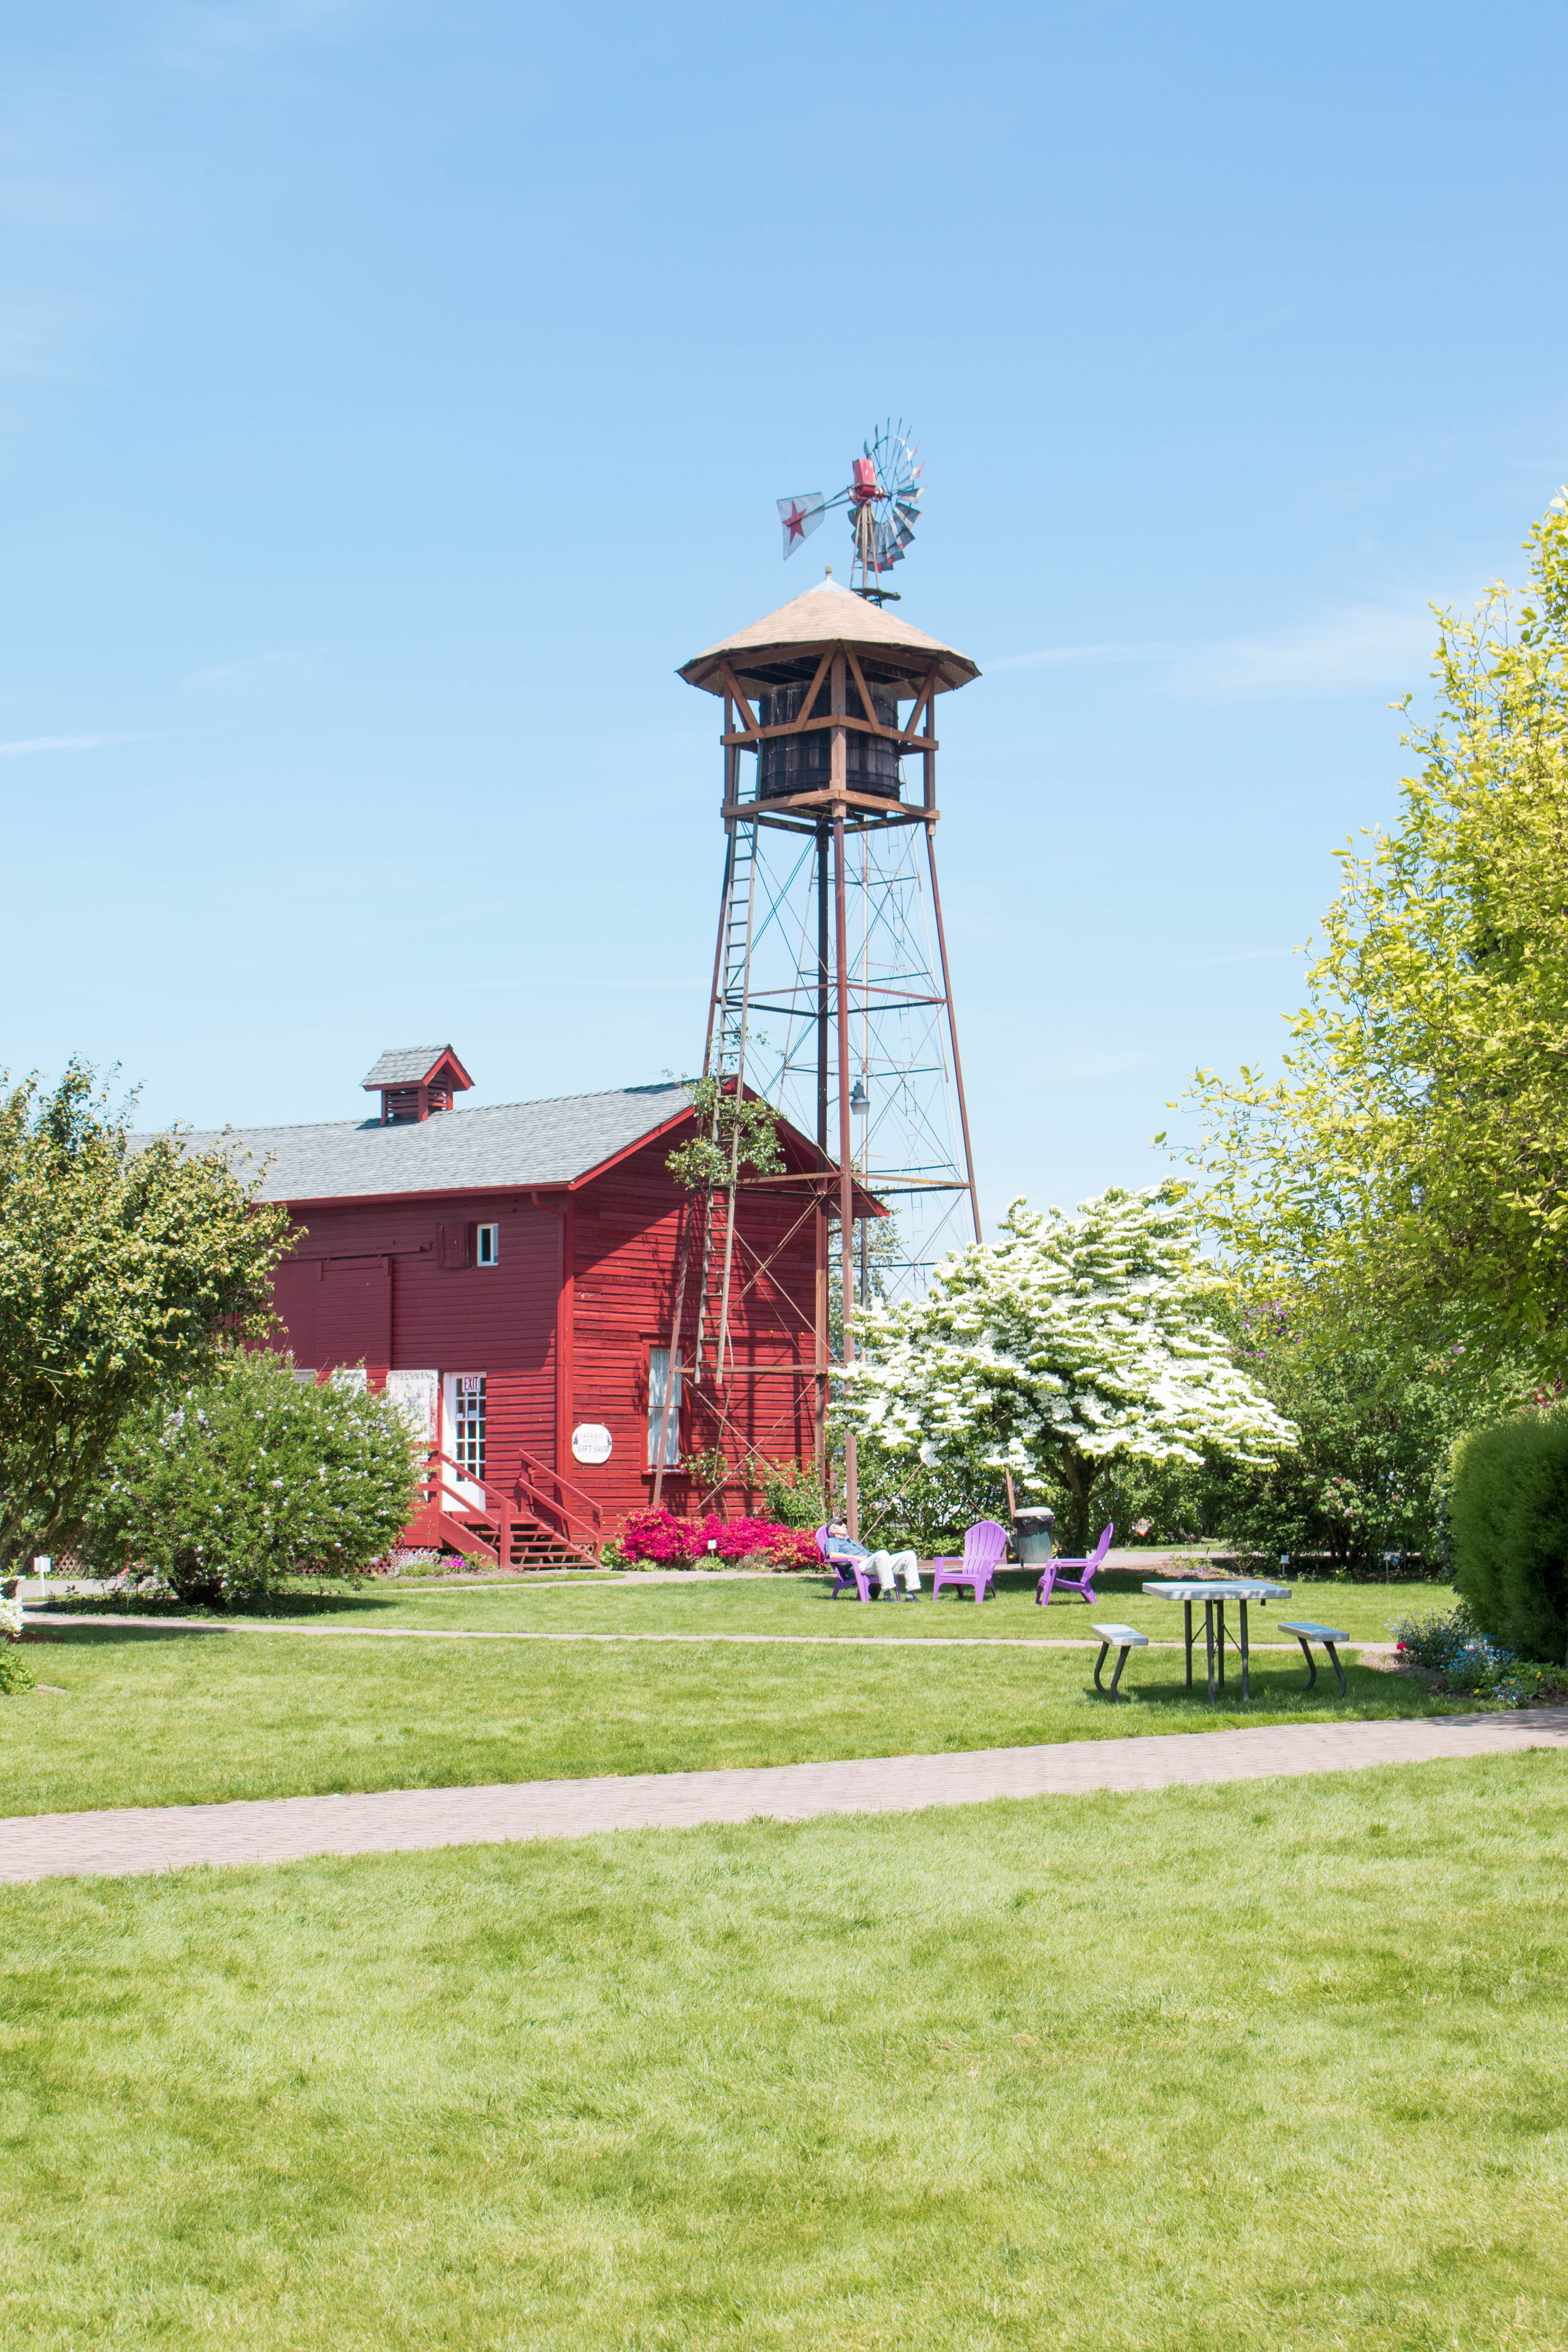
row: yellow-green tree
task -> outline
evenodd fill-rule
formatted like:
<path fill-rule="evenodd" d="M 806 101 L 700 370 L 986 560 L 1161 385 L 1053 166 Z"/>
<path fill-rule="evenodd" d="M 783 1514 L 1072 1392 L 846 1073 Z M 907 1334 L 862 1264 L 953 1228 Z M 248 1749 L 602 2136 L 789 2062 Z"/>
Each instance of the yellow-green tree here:
<path fill-rule="evenodd" d="M 1518 1354 L 1552 1372 L 1568 1369 L 1568 492 L 1530 532 L 1530 590 L 1518 598 L 1499 583 L 1470 617 L 1439 614 L 1436 721 L 1406 736 L 1421 764 L 1405 782 L 1399 824 L 1342 854 L 1342 878 L 1277 1079 L 1246 1067 L 1235 1080 L 1200 1071 L 1194 1094 L 1206 1116 L 1206 1139 L 1191 1156 L 1210 1176 L 1206 1206 L 1237 1274 L 1255 1296 L 1311 1298 L 1313 1316 L 1331 1330 L 1407 1334 L 1416 1346 L 1456 1338 L 1485 1362 Z"/>

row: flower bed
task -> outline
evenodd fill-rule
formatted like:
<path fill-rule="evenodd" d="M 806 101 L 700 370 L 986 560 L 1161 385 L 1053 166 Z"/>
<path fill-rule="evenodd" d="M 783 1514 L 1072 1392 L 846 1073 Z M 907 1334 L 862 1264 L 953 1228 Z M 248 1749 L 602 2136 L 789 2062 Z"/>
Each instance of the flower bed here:
<path fill-rule="evenodd" d="M 754 1517 L 726 1521 L 713 1513 L 700 1520 L 681 1519 L 667 1510 L 635 1513 L 626 1521 L 619 1542 L 626 1563 L 677 1568 L 712 1564 L 758 1563 L 785 1571 L 820 1564 L 820 1557 L 813 1532 Z"/>
<path fill-rule="evenodd" d="M 1398 1620 L 1391 1625 L 1400 1663 L 1424 1675 L 1431 1687 L 1449 1694 L 1468 1695 L 1509 1708 L 1559 1697 L 1563 1680 L 1561 1670 L 1522 1662 L 1513 1652 L 1488 1639 L 1476 1626 L 1463 1605 L 1448 1616 Z"/>

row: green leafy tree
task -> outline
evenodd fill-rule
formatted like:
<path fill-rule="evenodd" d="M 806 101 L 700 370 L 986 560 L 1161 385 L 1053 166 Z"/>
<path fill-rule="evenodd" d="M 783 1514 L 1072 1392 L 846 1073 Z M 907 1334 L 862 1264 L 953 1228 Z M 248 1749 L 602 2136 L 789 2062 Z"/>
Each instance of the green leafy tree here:
<path fill-rule="evenodd" d="M 679 1181 L 689 1190 L 705 1192 L 728 1185 L 741 1169 L 749 1168 L 760 1174 L 778 1172 L 784 1166 L 775 1111 L 764 1100 L 729 1087 L 716 1074 L 690 1082 L 695 1129 L 692 1138 L 668 1155 L 667 1166 Z"/>
<path fill-rule="evenodd" d="M 66 1549 L 78 1538 L 85 1503 L 123 1418 L 167 1382 L 199 1372 L 223 1333 L 261 1334 L 271 1323 L 271 1273 L 289 1239 L 287 1210 L 260 1202 L 216 1157 L 186 1157 L 174 1132 L 132 1146 L 127 1107 L 113 1111 L 88 1066 L 73 1061 L 52 1092 L 28 1077 L 0 1100 L 0 1565 L 26 1551 Z"/>
<path fill-rule="evenodd" d="M 869 1310 L 862 1325 L 863 1359 L 839 1374 L 846 1418 L 889 1454 L 913 1456 L 929 1470 L 954 1465 L 1012 1475 L 1028 1493 L 1065 1497 L 1065 1538 L 1076 1549 L 1088 1539 L 1098 1488 L 1109 1465 L 1120 1459 L 1195 1465 L 1211 1456 L 1262 1464 L 1293 1443 L 1295 1431 L 1234 1361 L 1226 1340 L 1205 1312 L 1214 1276 L 1199 1260 L 1184 1184 L 1170 1181 L 1138 1192 L 1113 1188 L 1070 1216 L 1013 1203 L 994 1244 L 973 1244 L 939 1268 L 923 1297 Z"/>
<path fill-rule="evenodd" d="M 1401 820 L 1391 833 L 1342 853 L 1342 878 L 1277 1079 L 1245 1067 L 1234 1081 L 1200 1071 L 1194 1090 L 1208 1131 L 1191 1157 L 1211 1178 L 1205 1209 L 1247 1289 L 1295 1302 L 1342 1337 L 1399 1331 L 1417 1359 L 1458 1328 L 1478 1365 L 1524 1354 L 1557 1374 L 1568 1369 L 1568 492 L 1530 533 L 1531 588 L 1521 601 L 1499 584 L 1469 619 L 1443 613 L 1436 657 L 1441 708 L 1434 724 L 1405 737 L 1422 764 L 1404 783 Z"/>
<path fill-rule="evenodd" d="M 85 1545 L 89 1558 L 110 1573 L 127 1566 L 155 1570 L 187 1597 L 218 1599 L 266 1591 L 279 1577 L 306 1571 L 354 1573 L 384 1553 L 410 1517 L 417 1465 L 409 1430 L 391 1401 L 341 1383 L 297 1378 L 290 1359 L 237 1349 L 219 1358 L 204 1379 L 146 1406 L 125 1423 L 110 1452 L 106 1476 L 93 1501 Z"/>
<path fill-rule="evenodd" d="M 1429 1569 L 1447 1561 L 1450 1458 L 1454 1445 L 1478 1421 L 1507 1412 L 1518 1400 L 1518 1381 L 1501 1374 L 1479 1386 L 1461 1341 L 1440 1346 L 1425 1358 L 1383 1345 L 1375 1335 L 1331 1344 L 1282 1305 L 1268 1301 L 1242 1307 L 1229 1323 L 1238 1360 L 1298 1428 L 1298 1444 L 1266 1471 L 1227 1471 L 1204 1498 L 1217 1531 L 1240 1547 L 1277 1556 L 1323 1556 L 1339 1570 L 1354 1576 L 1385 1572 L 1391 1562 L 1414 1554 Z"/>

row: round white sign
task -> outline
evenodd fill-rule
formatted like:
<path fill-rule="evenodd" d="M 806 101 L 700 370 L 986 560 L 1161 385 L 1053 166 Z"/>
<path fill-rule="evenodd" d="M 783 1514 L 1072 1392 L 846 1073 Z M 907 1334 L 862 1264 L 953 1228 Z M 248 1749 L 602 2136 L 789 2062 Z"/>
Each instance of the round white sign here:
<path fill-rule="evenodd" d="M 611 1433 L 605 1425 L 595 1423 L 583 1423 L 574 1428 L 572 1437 L 572 1448 L 574 1458 L 580 1463 L 603 1464 L 610 1459 L 613 1444 Z"/>

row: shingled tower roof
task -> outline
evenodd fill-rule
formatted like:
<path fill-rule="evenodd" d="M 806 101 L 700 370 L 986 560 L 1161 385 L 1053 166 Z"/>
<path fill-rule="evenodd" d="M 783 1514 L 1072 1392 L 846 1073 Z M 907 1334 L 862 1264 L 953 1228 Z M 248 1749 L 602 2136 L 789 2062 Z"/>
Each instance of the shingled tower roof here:
<path fill-rule="evenodd" d="M 830 576 L 794 600 L 687 662 L 678 673 L 687 682 L 720 696 L 725 691 L 721 667 L 728 664 L 735 677 L 769 686 L 810 678 L 825 646 L 840 644 L 854 649 L 868 681 L 922 680 L 935 661 L 938 692 L 961 688 L 979 676 L 978 666 L 966 656 L 843 586 Z"/>
<path fill-rule="evenodd" d="M 457 1093 L 471 1088 L 472 1081 L 449 1045 L 437 1046 L 385 1049 L 362 1083 L 365 1092 L 380 1091 L 382 1123 L 412 1119 L 423 1121 L 433 1112 L 449 1111 Z"/>
<path fill-rule="evenodd" d="M 442 1045 L 385 1049 L 361 1084 L 366 1091 L 436 1083 L 436 1073 L 444 1060 L 450 1062 L 454 1075 L 451 1083 L 459 1090 L 472 1086 L 449 1044 Z"/>

